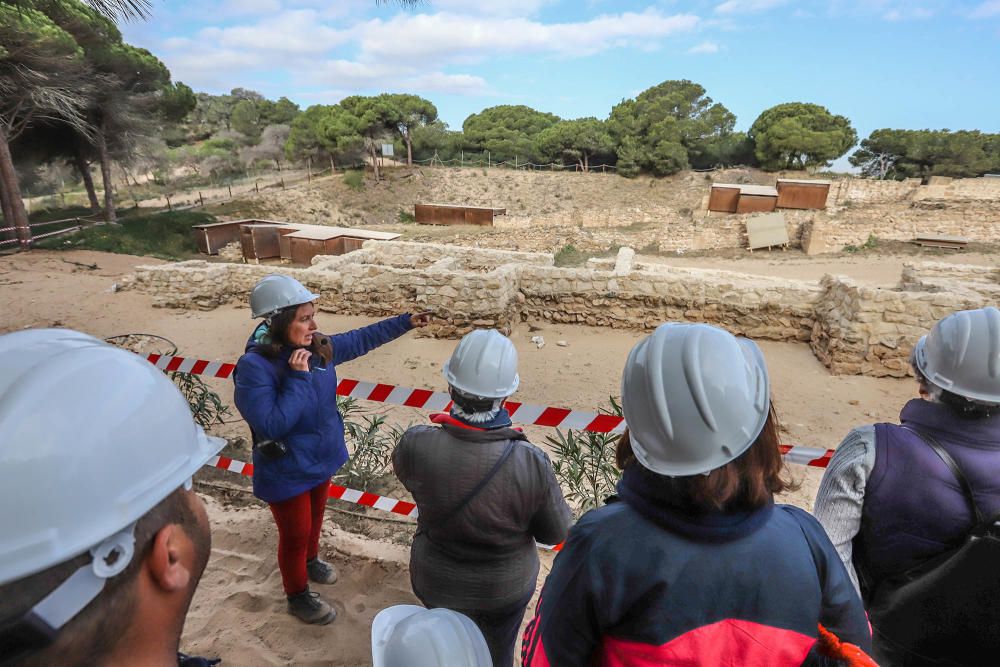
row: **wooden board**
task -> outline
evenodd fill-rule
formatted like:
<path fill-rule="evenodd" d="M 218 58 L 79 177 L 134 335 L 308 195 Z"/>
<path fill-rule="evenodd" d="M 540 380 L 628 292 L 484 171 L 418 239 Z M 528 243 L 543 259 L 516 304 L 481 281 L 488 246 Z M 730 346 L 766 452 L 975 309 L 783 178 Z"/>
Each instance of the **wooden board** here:
<path fill-rule="evenodd" d="M 485 226 L 492 226 L 495 215 L 505 215 L 507 209 L 500 209 L 484 207 L 424 204 L 414 204 L 414 218 L 417 223 L 424 224 L 437 224 L 448 225 L 467 224 Z"/>
<path fill-rule="evenodd" d="M 748 248 L 752 250 L 759 248 L 777 246 L 788 246 L 789 240 L 785 217 L 782 213 L 773 213 L 754 217 L 747 219 Z"/>
<path fill-rule="evenodd" d="M 244 259 L 249 260 L 255 260 L 277 258 L 281 256 L 279 242 L 279 226 L 271 225 L 243 224 L 241 228 L 241 243 Z"/>
<path fill-rule="evenodd" d="M 739 185 L 731 184 L 712 184 L 709 200 L 708 209 L 712 211 L 734 213 L 736 212 L 738 203 L 740 196 Z"/>
<path fill-rule="evenodd" d="M 741 193 L 737 205 L 736 213 L 774 212 L 777 202 L 777 197 L 768 195 L 750 195 Z"/>
<path fill-rule="evenodd" d="M 825 209 L 830 186 L 828 181 L 810 181 L 791 179 L 778 179 L 776 188 L 778 193 L 777 208 L 802 209 L 812 210 Z"/>

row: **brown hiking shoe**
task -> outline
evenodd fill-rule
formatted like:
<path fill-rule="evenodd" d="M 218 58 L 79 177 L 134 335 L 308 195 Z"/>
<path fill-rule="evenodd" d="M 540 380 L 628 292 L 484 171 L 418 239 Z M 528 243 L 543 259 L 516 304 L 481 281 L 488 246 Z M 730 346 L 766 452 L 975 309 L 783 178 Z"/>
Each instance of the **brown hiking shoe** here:
<path fill-rule="evenodd" d="M 335 583 L 338 578 L 338 573 L 333 565 L 318 558 L 307 561 L 306 565 L 309 580 L 316 583 L 329 585 Z"/>
<path fill-rule="evenodd" d="M 307 589 L 301 593 L 288 597 L 288 612 L 305 623 L 323 625 L 330 623 L 336 618 L 336 611 L 326 602 L 321 599 L 318 593 L 312 592 Z"/>

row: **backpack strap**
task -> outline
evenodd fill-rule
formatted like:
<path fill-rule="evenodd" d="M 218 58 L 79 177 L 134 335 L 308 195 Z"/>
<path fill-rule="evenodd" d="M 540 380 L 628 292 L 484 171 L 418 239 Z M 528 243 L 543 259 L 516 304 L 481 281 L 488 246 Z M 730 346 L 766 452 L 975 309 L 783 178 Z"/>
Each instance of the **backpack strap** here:
<path fill-rule="evenodd" d="M 431 530 L 445 524 L 453 518 L 471 502 L 489 483 L 495 476 L 499 470 L 512 453 L 517 441 L 510 440 L 501 455 L 492 468 L 468 494 L 455 506 L 446 514 L 432 523 L 429 522 L 425 524 L 425 530 Z"/>
<path fill-rule="evenodd" d="M 984 517 L 978 507 L 970 484 L 957 463 L 935 438 L 919 429 L 905 425 L 900 426 L 916 435 L 931 448 L 946 465 L 960 484 L 972 508 L 976 526 L 983 523 Z"/>

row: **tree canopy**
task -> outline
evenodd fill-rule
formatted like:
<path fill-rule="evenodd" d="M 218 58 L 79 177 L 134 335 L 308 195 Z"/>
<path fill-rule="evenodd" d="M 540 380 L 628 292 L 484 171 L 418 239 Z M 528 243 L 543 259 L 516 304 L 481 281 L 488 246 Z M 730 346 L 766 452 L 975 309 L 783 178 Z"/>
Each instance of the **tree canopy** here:
<path fill-rule="evenodd" d="M 1000 172 L 1000 134 L 989 134 L 972 131 L 878 129 L 862 141 L 858 149 L 848 158 L 851 164 L 861 169 L 863 175 L 875 178 L 893 178 L 922 177 L 936 175 L 959 177 L 975 177 L 993 171 Z"/>
<path fill-rule="evenodd" d="M 663 175 L 674 173 L 689 166 L 702 167 L 716 166 L 718 160 L 726 154 L 715 145 L 726 140 L 735 127 L 736 117 L 726 107 L 708 97 L 704 88 L 698 84 L 687 80 L 669 80 L 645 90 L 634 99 L 625 100 L 612 108 L 608 124 L 609 130 L 619 146 L 618 161 L 623 162 L 626 174 L 636 173 L 641 170 Z"/>
<path fill-rule="evenodd" d="M 490 151 L 492 161 L 513 161 L 518 158 L 523 162 L 534 161 L 540 159 L 536 144 L 537 134 L 561 120 L 556 115 L 539 111 L 523 105 L 501 105 L 488 108 L 477 114 L 470 115 L 463 123 L 464 138 L 467 146 L 476 151 Z"/>
<path fill-rule="evenodd" d="M 778 105 L 765 110 L 754 122 L 748 134 L 755 145 L 755 153 L 762 167 L 769 170 L 798 169 L 826 166 L 832 161 L 844 155 L 857 141 L 857 134 L 846 117 L 832 114 L 824 107 L 810 103 L 793 102 Z"/>
<path fill-rule="evenodd" d="M 614 155 L 615 147 L 614 141 L 608 131 L 606 123 L 595 118 L 590 117 L 573 120 L 564 120 L 550 126 L 539 132 L 536 139 L 538 151 L 545 160 L 560 161 L 567 160 L 578 165 L 584 171 L 588 171 L 592 158 L 598 156 L 609 158 Z"/>

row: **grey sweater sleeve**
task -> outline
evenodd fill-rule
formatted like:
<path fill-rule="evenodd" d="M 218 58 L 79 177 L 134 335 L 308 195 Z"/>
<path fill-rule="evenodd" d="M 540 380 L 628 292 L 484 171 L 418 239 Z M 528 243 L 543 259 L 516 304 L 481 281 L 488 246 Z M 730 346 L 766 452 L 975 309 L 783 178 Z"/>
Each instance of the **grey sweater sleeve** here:
<path fill-rule="evenodd" d="M 821 481 L 814 507 L 814 514 L 825 529 L 845 566 L 856 589 L 861 592 L 852 559 L 852 540 L 860 530 L 866 486 L 875 464 L 875 426 L 869 425 L 853 429 L 837 448 Z"/>

